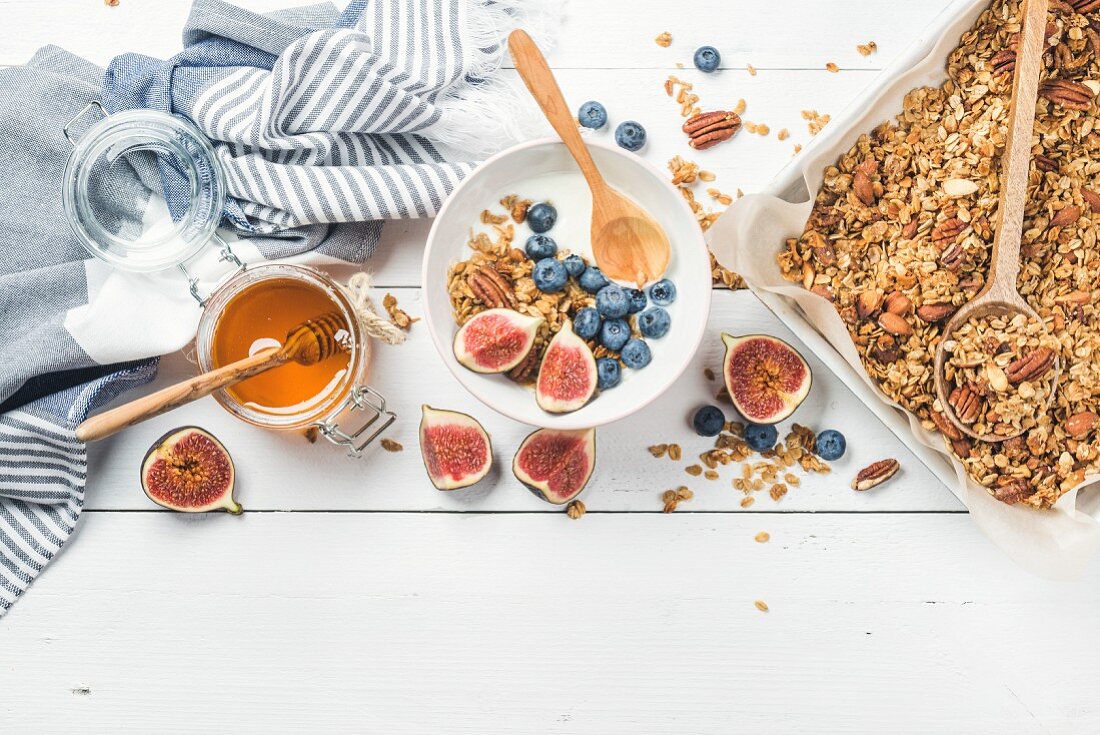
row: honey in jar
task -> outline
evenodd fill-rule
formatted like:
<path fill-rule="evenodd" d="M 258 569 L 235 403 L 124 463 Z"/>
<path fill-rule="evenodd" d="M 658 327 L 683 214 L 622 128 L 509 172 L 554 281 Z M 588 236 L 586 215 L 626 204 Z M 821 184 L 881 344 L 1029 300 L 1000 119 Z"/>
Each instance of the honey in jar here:
<path fill-rule="evenodd" d="M 244 358 L 264 349 L 281 346 L 288 332 L 309 320 L 339 310 L 332 297 L 321 288 L 301 279 L 276 277 L 256 281 L 233 295 L 226 303 L 217 320 L 211 342 L 211 359 L 216 368 Z M 275 414 L 294 414 L 327 397 L 341 384 L 349 368 L 350 353 L 339 351 L 322 361 L 309 366 L 291 362 L 247 379 L 226 389 L 234 400 L 254 410 Z M 344 334 L 338 334 L 336 339 L 347 339 L 346 328 Z"/>

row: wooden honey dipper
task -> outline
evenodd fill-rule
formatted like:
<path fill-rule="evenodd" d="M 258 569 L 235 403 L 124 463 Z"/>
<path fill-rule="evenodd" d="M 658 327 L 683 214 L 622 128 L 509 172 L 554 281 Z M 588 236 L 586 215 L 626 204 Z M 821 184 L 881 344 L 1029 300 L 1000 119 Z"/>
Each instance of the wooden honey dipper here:
<path fill-rule="evenodd" d="M 336 313 L 326 313 L 305 322 L 290 330 L 281 346 L 263 349 L 250 356 L 158 391 L 87 419 L 76 428 L 75 435 L 81 441 L 90 442 L 112 435 L 120 430 L 179 407 L 226 387 L 290 362 L 307 366 L 316 364 L 341 351 L 346 350 L 346 346 L 337 336 L 348 328 L 342 316 Z"/>

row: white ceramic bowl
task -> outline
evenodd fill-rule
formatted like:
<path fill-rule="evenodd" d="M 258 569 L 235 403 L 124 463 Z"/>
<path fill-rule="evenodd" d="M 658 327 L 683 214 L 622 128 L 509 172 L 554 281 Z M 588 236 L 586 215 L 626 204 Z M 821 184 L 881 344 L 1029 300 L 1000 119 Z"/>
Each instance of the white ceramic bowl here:
<path fill-rule="evenodd" d="M 675 283 L 679 296 L 668 308 L 673 323 L 666 337 L 649 340 L 653 361 L 643 370 L 624 369 L 621 385 L 596 395 L 586 406 L 572 413 L 554 414 L 543 411 L 536 402 L 533 390 L 515 383 L 503 375 L 484 375 L 468 370 L 458 363 L 451 350 L 456 328 L 447 291 L 447 271 L 452 264 L 469 256 L 466 244 L 471 228 L 480 228 L 480 213 L 486 209 L 500 210 L 498 200 L 508 192 L 535 199 L 548 196 L 558 209 L 558 221 L 550 232 L 560 247 L 591 258 L 587 237 L 592 202 L 575 163 L 558 139 L 540 139 L 515 146 L 488 159 L 460 184 L 444 204 L 434 222 L 427 241 L 422 270 L 422 292 L 426 323 L 442 360 L 463 385 L 483 403 L 500 413 L 528 425 L 564 429 L 587 428 L 606 424 L 631 415 L 668 390 L 687 367 L 702 340 L 709 313 L 712 288 L 709 255 L 695 216 L 678 190 L 669 183 L 668 176 L 633 154 L 611 145 L 587 141 L 593 157 L 610 184 L 638 202 L 661 223 L 670 239 L 672 254 L 666 276 Z M 525 226 L 518 228 L 514 245 L 521 248 L 528 233 Z M 584 237 L 568 236 L 583 231 Z"/>

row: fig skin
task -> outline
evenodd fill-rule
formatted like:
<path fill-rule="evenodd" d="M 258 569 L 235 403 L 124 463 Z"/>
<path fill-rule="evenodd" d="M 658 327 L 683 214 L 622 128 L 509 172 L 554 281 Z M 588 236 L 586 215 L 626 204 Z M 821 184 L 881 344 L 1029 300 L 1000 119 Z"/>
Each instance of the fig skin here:
<path fill-rule="evenodd" d="M 493 463 L 493 453 L 491 437 L 479 421 L 466 413 L 442 409 L 435 409 L 425 403 L 422 407 L 422 417 L 418 433 L 422 460 L 427 474 L 434 487 L 438 490 L 447 492 L 471 486 L 483 479 L 491 470 Z M 486 444 L 486 459 L 482 467 L 458 480 L 443 476 L 434 476 L 425 452 L 425 433 L 427 429 L 448 424 L 448 423 L 476 429 Z"/>
<path fill-rule="evenodd" d="M 571 322 L 566 321 L 550 342 L 545 351 L 536 381 L 536 401 L 540 408 L 549 413 L 569 413 L 584 407 L 594 397 L 598 384 L 598 373 L 595 359 L 587 343 L 573 332 Z M 544 381 L 551 381 L 556 377 L 550 372 L 554 353 L 561 350 L 579 350 L 587 384 L 581 396 L 574 398 L 559 398 L 551 394 Z"/>
<path fill-rule="evenodd" d="M 778 423 L 791 416 L 804 401 L 809 394 L 812 384 L 813 375 L 810 366 L 795 348 L 781 339 L 768 335 L 757 334 L 738 336 L 723 333 L 721 336 L 726 349 L 723 365 L 723 378 L 732 402 L 739 413 L 746 419 L 757 424 L 769 425 Z M 731 381 L 731 362 L 740 347 L 755 340 L 763 340 L 773 349 L 780 353 L 784 353 L 796 359 L 804 375 L 801 383 L 792 391 L 783 391 L 773 386 L 773 392 L 782 405 L 772 413 L 766 414 L 755 410 L 738 399 L 739 392 Z"/>
<path fill-rule="evenodd" d="M 578 496 L 586 487 L 594 471 L 596 459 L 595 429 L 570 430 L 540 429 L 528 435 L 518 448 L 513 461 L 513 475 L 538 498 L 554 505 L 564 505 Z M 583 441 L 588 464 L 587 471 L 582 482 L 568 494 L 563 496 L 551 495 L 548 478 L 541 480 L 532 477 L 521 465 L 521 459 L 524 452 L 533 442 L 544 437 L 562 434 Z"/>
<path fill-rule="evenodd" d="M 197 426 L 182 426 L 167 432 L 154 442 L 146 453 L 141 464 L 141 486 L 148 498 L 156 504 L 177 512 L 196 513 L 223 510 L 234 515 L 240 515 L 244 509 L 233 497 L 235 489 L 235 466 L 231 455 L 222 443 L 211 433 Z M 165 498 L 157 496 L 150 486 L 151 481 L 150 472 L 158 460 L 162 459 L 192 433 L 212 442 L 214 449 L 224 457 L 228 467 L 228 477 L 225 488 L 206 503 L 195 505 L 176 504 Z"/>
<path fill-rule="evenodd" d="M 526 315 L 510 309 L 497 308 L 484 311 L 470 318 L 455 334 L 452 347 L 456 360 L 462 365 L 471 371 L 484 374 L 504 373 L 510 371 L 523 361 L 533 347 L 538 331 L 545 322 L 543 318 Z M 522 332 L 526 341 L 525 348 L 516 352 L 510 359 L 498 365 L 485 365 L 479 362 L 477 355 L 467 350 L 464 342 L 467 332 L 475 328 L 482 322 L 495 318 L 503 318 L 509 322 L 509 328 Z"/>

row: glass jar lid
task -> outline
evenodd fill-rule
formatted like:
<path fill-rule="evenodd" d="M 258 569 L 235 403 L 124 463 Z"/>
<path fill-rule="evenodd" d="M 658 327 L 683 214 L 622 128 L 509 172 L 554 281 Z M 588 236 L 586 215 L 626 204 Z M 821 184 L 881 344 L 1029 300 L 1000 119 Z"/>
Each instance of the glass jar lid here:
<path fill-rule="evenodd" d="M 94 125 L 76 142 L 66 166 L 63 193 L 64 209 L 73 232 L 88 252 L 122 270 L 149 273 L 179 265 L 194 256 L 212 239 L 220 220 L 226 194 L 225 177 L 211 144 L 197 127 L 183 117 L 153 110 L 134 110 L 109 115 Z M 160 196 L 162 169 L 170 165 L 187 177 L 187 210 L 173 219 Z"/>

